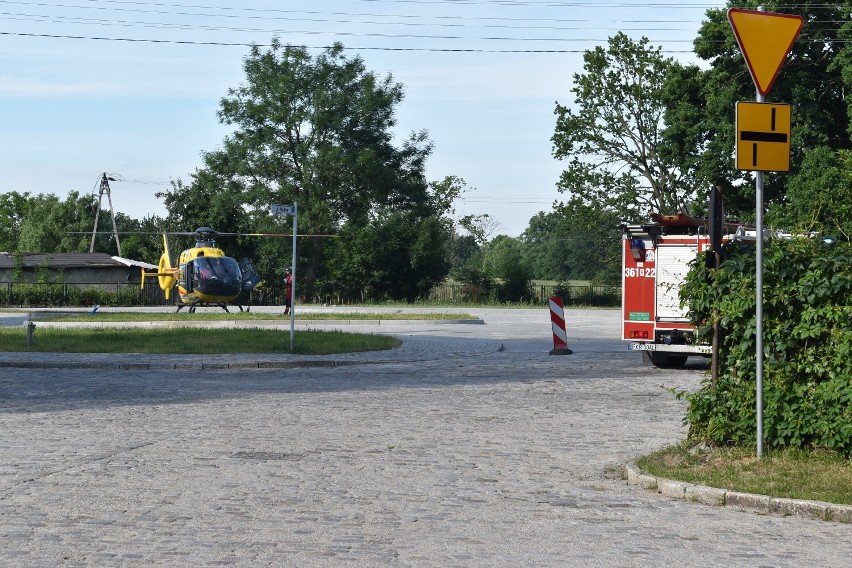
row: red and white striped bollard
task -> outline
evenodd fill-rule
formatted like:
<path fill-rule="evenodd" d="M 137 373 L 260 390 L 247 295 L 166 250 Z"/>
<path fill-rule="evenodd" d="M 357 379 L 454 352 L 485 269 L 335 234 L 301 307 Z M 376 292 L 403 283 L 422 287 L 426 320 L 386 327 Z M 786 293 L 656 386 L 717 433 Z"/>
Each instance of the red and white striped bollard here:
<path fill-rule="evenodd" d="M 574 352 L 568 347 L 567 336 L 564 313 L 564 306 L 561 297 L 550 297 L 549 302 L 554 348 L 548 353 L 551 355 L 568 355 Z"/>

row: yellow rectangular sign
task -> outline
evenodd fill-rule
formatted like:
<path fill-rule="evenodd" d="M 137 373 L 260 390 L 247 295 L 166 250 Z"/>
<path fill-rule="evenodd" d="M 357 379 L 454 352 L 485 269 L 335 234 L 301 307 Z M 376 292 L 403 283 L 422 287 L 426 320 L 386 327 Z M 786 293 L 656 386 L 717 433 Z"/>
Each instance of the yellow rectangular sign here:
<path fill-rule="evenodd" d="M 790 171 L 790 161 L 791 106 L 787 104 L 748 102 L 736 102 L 736 167 L 740 170 L 769 171 Z"/>

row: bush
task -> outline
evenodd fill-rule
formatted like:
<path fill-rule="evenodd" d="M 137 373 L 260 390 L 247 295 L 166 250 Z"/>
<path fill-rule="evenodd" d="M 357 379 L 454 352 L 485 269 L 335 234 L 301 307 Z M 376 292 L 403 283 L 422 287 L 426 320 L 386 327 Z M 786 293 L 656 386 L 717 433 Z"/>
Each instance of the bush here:
<path fill-rule="evenodd" d="M 462 302 L 481 303 L 485 303 L 491 300 L 496 287 L 495 281 L 482 269 L 475 267 L 467 267 L 457 271 L 457 279 L 463 284 L 460 292 Z"/>
<path fill-rule="evenodd" d="M 0 290 L 0 304 L 27 307 L 50 307 L 71 306 L 90 307 L 95 305 L 110 306 L 123 306 L 144 305 L 144 298 L 138 286 L 122 286 L 106 285 L 102 286 L 78 287 L 61 283 L 15 283 L 10 285 L 6 282 Z"/>
<path fill-rule="evenodd" d="M 534 296 L 530 271 L 522 264 L 517 264 L 508 267 L 502 275 L 502 280 L 497 287 L 497 299 L 503 303 L 527 303 L 531 302 Z"/>
<path fill-rule="evenodd" d="M 621 303 L 621 289 L 616 287 L 600 285 L 592 286 L 594 285 L 581 286 L 571 285 L 568 281 L 560 280 L 553 290 L 553 294 L 562 298 L 563 302 L 565 306 L 581 306 L 610 307 L 619 306 Z"/>
<path fill-rule="evenodd" d="M 848 243 L 832 246 L 808 239 L 769 241 L 764 252 L 764 384 L 764 443 L 770 448 L 825 448 L 852 457 L 852 246 Z M 709 342 L 714 317 L 719 319 L 721 332 L 718 381 L 714 388 L 707 377 L 698 392 L 686 396 L 689 406 L 685 420 L 691 438 L 718 444 L 753 444 L 756 437 L 756 386 L 755 251 L 753 246 L 738 241 L 725 245 L 723 265 L 717 270 L 706 270 L 703 262 L 697 262 L 690 272 L 681 292 L 700 337 Z"/>

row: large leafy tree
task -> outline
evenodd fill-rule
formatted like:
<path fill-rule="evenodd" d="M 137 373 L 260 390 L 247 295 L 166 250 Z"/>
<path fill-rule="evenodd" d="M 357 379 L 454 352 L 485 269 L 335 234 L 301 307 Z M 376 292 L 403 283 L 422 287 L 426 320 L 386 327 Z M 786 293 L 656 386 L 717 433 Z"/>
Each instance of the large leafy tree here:
<path fill-rule="evenodd" d="M 30 194 L 12 191 L 6 193 L 0 194 L 0 250 L 7 252 L 12 252 L 18 250 L 20 227 L 26 215 L 26 208 L 30 198 Z"/>
<path fill-rule="evenodd" d="M 53 194 L 37 194 L 10 192 L 0 195 L 0 249 L 9 252 L 31 253 L 88 252 L 90 248 L 96 204 L 91 195 L 71 191 L 64 200 Z M 128 258 L 153 262 L 159 257 L 162 246 L 160 237 L 155 234 L 162 229 L 163 221 L 156 216 L 149 216 L 140 221 L 116 211 L 116 225 L 120 234 L 122 255 Z M 109 212 L 101 212 L 94 243 L 94 252 L 117 254 Z"/>
<path fill-rule="evenodd" d="M 340 235 L 346 244 L 336 248 L 330 260 L 334 267 L 334 288 L 341 289 L 351 288 L 365 290 L 377 298 L 412 301 L 426 296 L 429 290 L 445 278 L 449 269 L 447 250 L 448 238 L 448 226 L 436 216 L 420 217 L 415 212 L 396 211 L 372 220 L 367 227 L 354 228 L 346 227 Z"/>
<path fill-rule="evenodd" d="M 29 196 L 24 205 L 24 213 L 18 227 L 18 240 L 16 251 L 24 253 L 87 252 L 89 248 L 94 211 L 91 195 L 81 195 L 75 191 L 71 191 L 64 201 L 52 194 Z M 97 240 L 97 252 L 106 252 L 110 244 L 109 238 L 102 235 Z"/>
<path fill-rule="evenodd" d="M 852 242 L 852 151 L 848 150 L 832 151 L 825 147 L 817 147 L 806 154 L 802 168 L 799 173 L 791 177 L 788 182 L 785 204 L 776 215 L 777 222 L 783 226 L 799 229 L 804 232 L 814 232 Z"/>
<path fill-rule="evenodd" d="M 433 199 L 424 176 L 425 161 L 432 148 L 425 131 L 413 133 L 401 145 L 394 142 L 395 110 L 403 97 L 403 87 L 390 76 L 381 77 L 367 70 L 361 57 L 347 57 L 339 43 L 314 57 L 305 48 L 283 45 L 275 38 L 266 52 L 255 46 L 244 60 L 245 84 L 231 89 L 221 102 L 219 121 L 234 127 L 234 132 L 225 138 L 220 148 L 203 154 L 204 167 L 194 173 L 188 186 L 177 181 L 174 191 L 164 196 L 173 224 L 209 224 L 221 231 L 287 230 L 290 220 L 269 218 L 270 204 L 298 202 L 300 234 L 334 234 L 346 227 L 367 227 L 398 211 L 412 212 L 420 219 L 435 215 Z M 306 279 L 309 295 L 313 283 L 329 268 L 322 262 L 334 246 L 344 246 L 337 240 L 308 237 L 298 243 L 304 264 L 298 273 Z M 242 245 L 254 249 L 261 245 Z M 267 248 L 283 247 L 271 243 Z"/>
<path fill-rule="evenodd" d="M 521 236 L 526 259 L 536 278 L 563 280 L 568 279 L 587 280 L 610 285 L 618 285 L 620 278 L 621 232 L 619 228 L 619 217 L 612 211 L 583 203 L 581 199 L 573 198 L 565 202 L 555 205 L 552 212 L 539 214 L 530 219 L 529 226 Z"/>
<path fill-rule="evenodd" d="M 690 171 L 674 160 L 663 139 L 665 107 L 665 78 L 674 61 L 662 56 L 659 48 L 650 47 L 647 37 L 635 42 L 624 34 L 620 33 L 610 39 L 606 48 L 598 47 L 585 53 L 583 73 L 574 74 L 573 101 L 568 105 L 556 104 L 557 124 L 552 140 L 555 158 L 569 161 L 558 183 L 558 189 L 589 204 L 614 211 L 626 217 L 647 215 L 648 210 L 671 213 L 687 209 L 696 194 Z"/>
<path fill-rule="evenodd" d="M 736 170 L 732 154 L 735 142 L 735 104 L 737 100 L 754 101 L 756 90 L 724 10 L 714 9 L 708 11 L 695 42 L 695 53 L 710 64 L 709 68 L 673 65 L 667 79 L 665 96 L 668 106 L 665 135 L 668 147 L 674 152 L 676 161 L 684 167 L 693 167 L 700 184 L 706 187 L 716 185 L 723 188 L 727 215 L 748 219 L 754 218 L 754 184 L 752 174 Z M 802 31 L 771 90 L 766 97 L 766 102 L 783 102 L 793 105 L 791 174 L 766 173 L 764 200 L 776 222 L 799 216 L 782 210 L 792 207 L 808 207 L 807 201 L 790 202 L 787 198 L 789 180 L 798 177 L 800 184 L 814 185 L 802 179 L 811 176 L 820 177 L 822 173 L 806 166 L 808 153 L 821 147 L 834 151 L 850 148 L 848 106 L 845 95 L 852 80 L 852 52 L 841 40 L 842 29 L 848 28 L 849 1 L 827 3 L 808 0 L 794 4 L 771 1 L 740 1 L 728 3 L 728 7 L 755 9 L 760 5 L 767 11 L 801 15 L 805 21 Z"/>

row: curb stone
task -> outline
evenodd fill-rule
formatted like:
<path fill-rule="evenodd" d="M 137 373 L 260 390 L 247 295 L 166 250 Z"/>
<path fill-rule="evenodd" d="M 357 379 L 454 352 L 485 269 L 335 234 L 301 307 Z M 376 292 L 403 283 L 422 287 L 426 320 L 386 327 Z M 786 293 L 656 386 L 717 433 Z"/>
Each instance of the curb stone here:
<path fill-rule="evenodd" d="M 728 507 L 761 514 L 774 514 L 782 516 L 794 516 L 826 521 L 852 523 L 852 506 L 819 501 L 782 498 L 739 492 L 655 477 L 644 473 L 633 463 L 627 463 L 625 467 L 627 484 L 656 492 L 668 497 L 688 500 L 707 505 Z"/>
<path fill-rule="evenodd" d="M 226 362 L 172 363 L 168 364 L 146 363 L 63 361 L 49 361 L 45 362 L 37 361 L 12 360 L 10 361 L 0 361 L 0 368 L 10 368 L 53 369 L 57 368 L 76 369 L 110 369 L 143 371 L 148 370 L 216 370 L 239 369 L 288 369 L 326 367 L 340 367 L 356 365 L 375 365 L 390 362 L 383 361 L 351 360 L 347 361 L 333 360 L 310 360 Z"/>
<path fill-rule="evenodd" d="M 233 329 L 242 328 L 262 328 L 266 327 L 289 328 L 290 324 L 290 319 L 283 320 L 217 320 L 183 321 L 177 320 L 110 322 L 102 321 L 75 321 L 67 322 L 39 321 L 36 327 L 55 328 L 93 328 L 97 329 L 116 328 L 221 328 Z M 391 325 L 410 326 L 426 324 L 433 325 L 485 325 L 485 320 L 478 319 L 397 320 L 387 319 L 370 320 L 362 319 L 297 319 L 294 323 L 296 327 L 329 326 L 351 326 L 364 325 L 387 326 Z"/>

